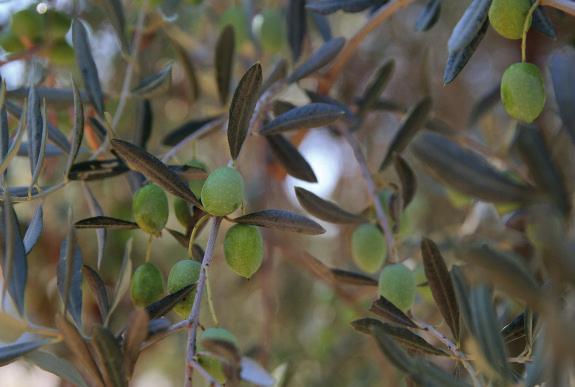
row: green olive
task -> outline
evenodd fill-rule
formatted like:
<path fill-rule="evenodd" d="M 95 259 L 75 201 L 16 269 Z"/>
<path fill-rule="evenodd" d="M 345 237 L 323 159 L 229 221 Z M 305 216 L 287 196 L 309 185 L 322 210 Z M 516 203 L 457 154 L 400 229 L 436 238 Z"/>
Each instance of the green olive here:
<path fill-rule="evenodd" d="M 133 215 L 137 224 L 143 231 L 156 236 L 160 235 L 167 222 L 169 214 L 169 208 L 167 196 L 161 188 L 153 184 L 148 184 L 139 189 L 134 196 L 132 204 Z"/>
<path fill-rule="evenodd" d="M 75 53 L 73 48 L 63 39 L 58 39 L 51 47 L 48 52 L 49 57 L 52 64 L 60 66 L 67 66 L 75 64 Z"/>
<path fill-rule="evenodd" d="M 138 306 L 144 307 L 158 300 L 163 294 L 163 276 L 159 269 L 153 264 L 148 262 L 143 264 L 136 269 L 131 280 L 131 296 L 134 304 Z"/>
<path fill-rule="evenodd" d="M 6 52 L 13 53 L 21 51 L 25 49 L 25 47 L 20 38 L 11 31 L 3 33 L 0 37 L 0 45 Z"/>
<path fill-rule="evenodd" d="M 502 36 L 509 39 L 521 39 L 523 34 L 524 25 L 531 6 L 530 0 L 493 0 L 488 13 L 490 23 L 495 30 Z M 531 20 L 529 20 L 529 27 L 531 24 Z"/>
<path fill-rule="evenodd" d="M 224 252 L 226 261 L 229 267 L 237 274 L 246 278 L 250 278 L 258 270 L 262 263 L 263 259 L 263 239 L 260 231 L 257 227 L 249 225 L 236 224 L 227 231 L 224 241 Z"/>
<path fill-rule="evenodd" d="M 397 307 L 403 311 L 408 310 L 414 302 L 416 290 L 416 281 L 413 272 L 405 266 L 401 264 L 392 264 L 385 267 L 380 274 L 378 287 L 380 295 L 386 298 Z"/>
<path fill-rule="evenodd" d="M 223 362 L 218 357 L 205 353 L 203 353 L 198 356 L 198 362 L 211 377 L 215 380 L 222 385 L 226 383 L 227 377 L 225 371 Z"/>
<path fill-rule="evenodd" d="M 237 339 L 233 334 L 224 328 L 218 327 L 211 327 L 202 332 L 199 339 L 200 345 L 203 341 L 207 340 L 222 341 L 227 342 L 231 344 L 236 347 L 239 347 Z"/>
<path fill-rule="evenodd" d="M 376 226 L 367 223 L 359 226 L 355 229 L 352 235 L 351 246 L 353 260 L 362 271 L 369 273 L 374 273 L 378 271 L 384 262 L 386 257 L 386 244 L 384 236 Z"/>
<path fill-rule="evenodd" d="M 205 211 L 214 216 L 224 216 L 229 214 L 241 206 L 244 200 L 244 183 L 243 178 L 239 172 L 233 168 L 229 167 L 221 167 L 211 172 L 204 183 L 201 194 L 201 200 Z"/>
<path fill-rule="evenodd" d="M 189 259 L 185 259 L 177 262 L 171 269 L 168 277 L 167 286 L 167 290 L 169 294 L 174 293 L 189 285 L 195 284 L 198 281 L 201 269 L 201 265 L 199 262 Z M 194 292 L 190 292 L 187 296 L 180 301 L 173 309 L 176 313 L 184 318 L 188 316 L 192 308 L 194 300 Z"/>
<path fill-rule="evenodd" d="M 178 221 L 179 221 L 181 225 L 187 228 L 190 223 L 192 219 L 192 215 L 190 209 L 190 205 L 183 199 L 179 197 L 174 198 L 173 206 L 174 212 Z M 197 198 L 201 198 L 201 193 L 204 183 L 206 179 L 197 179 L 191 180 L 188 184 L 190 189 Z M 193 167 L 201 169 L 206 172 L 208 171 L 206 164 L 199 160 L 192 160 L 186 165 Z"/>
<path fill-rule="evenodd" d="M 542 113 L 545 103 L 546 97 L 543 77 L 539 69 L 536 65 L 528 63 L 515 63 L 508 68 L 503 74 L 501 82 L 501 98 L 504 106 L 508 114 L 515 119 L 528 123 L 532 122 Z"/>
<path fill-rule="evenodd" d="M 12 16 L 12 26 L 11 28 L 14 34 L 18 36 L 25 36 L 34 41 L 42 37 L 44 33 L 43 28 L 43 20 L 41 15 L 32 8 L 28 8 L 15 13 Z"/>

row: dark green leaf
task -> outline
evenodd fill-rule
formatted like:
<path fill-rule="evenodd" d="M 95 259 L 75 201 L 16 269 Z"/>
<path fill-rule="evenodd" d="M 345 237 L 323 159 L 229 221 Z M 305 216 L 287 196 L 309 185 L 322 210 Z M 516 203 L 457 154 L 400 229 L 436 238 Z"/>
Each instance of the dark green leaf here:
<path fill-rule="evenodd" d="M 71 180 L 77 180 L 90 181 L 104 179 L 119 175 L 129 171 L 128 166 L 122 161 L 118 159 L 111 159 L 109 160 L 92 160 L 76 163 L 72 165 L 68 174 L 68 178 Z"/>
<path fill-rule="evenodd" d="M 363 223 L 367 221 L 364 217 L 349 212 L 342 209 L 334 203 L 321 198 L 313 193 L 301 187 L 294 187 L 296 196 L 301 206 L 307 211 L 318 218 L 328 222 L 341 224 L 358 223 Z"/>
<path fill-rule="evenodd" d="M 88 385 L 78 370 L 68 361 L 51 353 L 43 351 L 34 351 L 25 355 L 25 359 L 33 363 L 33 364 L 46 371 L 56 375 L 61 378 L 71 383 L 72 385 L 80 387 L 89 387 Z"/>
<path fill-rule="evenodd" d="M 575 109 L 572 107 L 575 106 L 575 90 L 571 85 L 575 84 L 575 73 L 572 71 L 575 66 L 575 48 L 568 46 L 555 50 L 551 55 L 548 62 L 548 66 L 552 81 L 556 101 L 563 124 L 572 141 L 575 143 Z"/>
<path fill-rule="evenodd" d="M 538 189 L 547 194 L 560 211 L 564 214 L 568 214 L 571 207 L 571 199 L 560 171 L 553 159 L 550 151 L 543 136 L 536 125 L 518 124 L 516 130 L 516 135 L 514 140 L 514 144 L 527 167 Z"/>
<path fill-rule="evenodd" d="M 70 324 L 66 319 L 60 315 L 56 315 L 56 325 L 61 334 L 66 345 L 75 358 L 80 364 L 82 366 L 82 370 L 90 377 L 91 382 L 98 386 L 104 386 L 100 372 L 85 341 L 74 325 Z"/>
<path fill-rule="evenodd" d="M 451 83 L 463 69 L 474 53 L 476 49 L 485 35 L 489 22 L 486 20 L 478 32 L 470 43 L 462 49 L 453 51 L 449 53 L 444 73 L 443 79 L 444 85 Z"/>
<path fill-rule="evenodd" d="M 47 136 L 48 129 L 47 128 L 47 121 L 46 100 L 42 100 L 41 109 L 41 121 L 42 125 L 40 133 L 40 141 L 36 161 L 32 169 L 32 177 L 30 185 L 30 190 L 37 185 L 38 178 L 42 168 L 46 154 Z M 28 149 L 31 150 L 30 143 Z"/>
<path fill-rule="evenodd" d="M 395 170 L 400 180 L 401 184 L 401 189 L 403 208 L 407 207 L 415 196 L 417 185 L 416 177 L 413 171 L 409 165 L 400 155 L 396 153 L 393 158 Z"/>
<path fill-rule="evenodd" d="M 317 235 L 325 233 L 325 229 L 315 222 L 308 218 L 298 214 L 289 211 L 274 209 L 270 209 L 252 213 L 233 219 L 233 222 L 242 224 L 246 224 L 294 232 L 311 235 Z"/>
<path fill-rule="evenodd" d="M 461 147 L 444 136 L 432 133 L 425 133 L 413 142 L 411 149 L 415 155 L 430 172 L 434 177 L 449 186 L 458 190 L 463 193 L 485 201 L 498 202 L 524 202 L 532 199 L 534 191 L 530 187 L 513 180 L 494 168 L 490 163 L 479 154 Z"/>
<path fill-rule="evenodd" d="M 3 277 L 4 275 L 3 291 L 4 296 L 6 288 L 7 289 L 20 315 L 24 316 L 25 306 L 25 293 L 28 276 L 28 268 L 25 247 L 20 232 L 18 219 L 13 207 L 10 193 L 8 189 L 4 192 L 3 209 L 3 215 L 0 220 L 0 235 L 2 238 L 0 241 L 0 246 L 3 246 L 3 254 L 1 258 Z"/>
<path fill-rule="evenodd" d="M 248 134 L 250 121 L 259 96 L 259 92 L 262 80 L 262 71 L 260 63 L 256 63 L 251 68 L 246 71 L 235 90 L 230 106 L 227 132 L 228 136 L 228 142 L 232 159 L 234 160 L 238 157 L 243 144 Z"/>
<path fill-rule="evenodd" d="M 333 36 L 329 22 L 329 19 L 325 16 L 314 11 L 311 15 L 313 23 L 317 30 L 320 34 L 324 42 L 331 40 Z"/>
<path fill-rule="evenodd" d="M 137 110 L 137 122 L 133 140 L 134 144 L 143 148 L 146 149 L 148 142 L 152 132 L 153 120 L 153 113 L 151 104 L 148 99 L 144 99 L 139 102 Z"/>
<path fill-rule="evenodd" d="M 188 238 L 183 234 L 176 230 L 175 230 L 168 228 L 166 229 L 175 240 L 183 247 L 187 248 L 188 246 L 189 238 Z"/>
<path fill-rule="evenodd" d="M 93 328 L 92 338 L 90 343 L 100 370 L 102 374 L 106 386 L 113 387 L 121 387 L 126 385 L 127 383 L 123 366 L 123 355 L 119 346 L 113 334 L 107 328 L 97 325 Z"/>
<path fill-rule="evenodd" d="M 380 296 L 377 300 L 373 302 L 371 306 L 370 311 L 388 320 L 397 324 L 404 325 L 413 328 L 418 328 L 414 321 L 398 308 L 394 304 L 384 297 Z"/>
<path fill-rule="evenodd" d="M 195 290 L 197 284 L 192 284 L 181 289 L 174 293 L 170 294 L 159 300 L 147 306 L 146 309 L 150 319 L 154 319 L 162 316 L 166 314 L 177 304 L 183 299 L 188 296 L 191 292 Z"/>
<path fill-rule="evenodd" d="M 363 286 L 378 286 L 378 281 L 370 277 L 360 273 L 352 272 L 339 269 L 331 269 L 336 284 L 346 285 Z"/>
<path fill-rule="evenodd" d="M 520 257 L 510 253 L 498 251 L 483 243 L 470 243 L 460 246 L 458 256 L 462 259 L 471 263 L 487 272 L 484 281 L 489 281 L 500 287 L 512 295 L 525 301 L 534 308 L 537 308 L 543 300 L 537 283 L 534 277 L 522 262 Z"/>
<path fill-rule="evenodd" d="M 139 82 L 131 91 L 132 94 L 135 94 L 141 97 L 150 97 L 165 91 L 170 88 L 172 77 L 172 67 L 173 63 L 170 62 L 164 66 L 161 70 L 156 73 L 146 77 Z"/>
<path fill-rule="evenodd" d="M 137 360 L 140 353 L 140 347 L 148 335 L 148 326 L 150 319 L 148 314 L 145 309 L 138 308 L 133 311 L 128 319 L 127 328 L 123 345 L 124 353 L 124 368 L 129 379 L 132 374 Z"/>
<path fill-rule="evenodd" d="M 129 53 L 129 45 L 127 39 L 126 40 L 125 27 L 126 24 L 125 19 L 124 12 L 121 0 L 104 0 L 99 2 L 104 6 L 106 16 L 108 17 L 115 32 L 119 41 L 121 50 L 125 53 Z"/>
<path fill-rule="evenodd" d="M 544 34 L 552 39 L 556 39 L 556 33 L 554 28 L 551 22 L 547 16 L 543 7 L 542 6 L 538 6 L 533 14 L 531 27 L 535 29 Z M 532 4 L 536 0 L 531 0 Z"/>
<path fill-rule="evenodd" d="M 26 230 L 23 240 L 25 251 L 25 253 L 27 256 L 34 247 L 38 241 L 41 235 L 43 228 L 43 214 L 42 203 L 36 209 L 32 218 Z"/>
<path fill-rule="evenodd" d="M 100 117 L 104 117 L 104 100 L 102 92 L 97 68 L 94 62 L 86 29 L 82 21 L 78 19 L 74 19 L 72 23 L 72 33 L 73 45 L 76 57 L 76 61 L 79 68 L 91 103 Z"/>
<path fill-rule="evenodd" d="M 215 68 L 216 82 L 219 96 L 221 104 L 224 105 L 227 103 L 230 87 L 232 77 L 235 51 L 235 33 L 233 25 L 227 25 L 221 32 L 216 43 L 214 63 Z"/>
<path fill-rule="evenodd" d="M 345 39 L 342 37 L 337 37 L 325 43 L 319 48 L 302 64 L 293 70 L 292 74 L 288 77 L 287 82 L 292 83 L 296 82 L 304 78 L 320 69 L 332 61 L 336 57 L 343 47 L 345 43 Z"/>
<path fill-rule="evenodd" d="M 291 130 L 313 128 L 329 125 L 343 116 L 346 112 L 335 105 L 320 103 L 312 103 L 299 107 L 295 108 L 279 116 L 264 126 L 259 132 L 263 135 L 269 135 Z"/>
<path fill-rule="evenodd" d="M 482 28 L 488 17 L 488 11 L 491 4 L 491 0 L 473 0 L 466 10 L 463 15 L 454 28 L 448 42 L 448 50 L 451 53 L 465 49 L 477 36 Z"/>
<path fill-rule="evenodd" d="M 20 357 L 45 345 L 50 343 L 50 339 L 40 338 L 36 338 L 32 335 L 26 333 L 19 338 L 16 342 L 0 346 L 0 367 L 8 364 Z"/>
<path fill-rule="evenodd" d="M 123 140 L 117 139 L 111 139 L 112 148 L 126 161 L 130 169 L 141 173 L 150 180 L 163 188 L 167 191 L 197 206 L 201 206 L 199 201 L 192 192 L 184 181 L 174 172 L 158 159 L 143 149 Z"/>
<path fill-rule="evenodd" d="M 59 261 L 57 271 L 57 284 L 60 296 L 64 305 L 64 316 L 68 310 L 78 327 L 82 327 L 82 270 L 83 262 L 80 250 L 77 241 L 70 215 L 70 223 L 68 232 L 66 238 L 61 244 Z"/>
<path fill-rule="evenodd" d="M 470 293 L 470 304 L 473 322 L 473 332 L 479 346 L 483 354 L 490 365 L 501 377 L 507 380 L 511 379 L 511 371 L 507 362 L 507 356 L 506 349 L 497 324 L 497 319 L 492 302 L 492 292 L 486 285 L 481 285 L 472 289 Z"/>
<path fill-rule="evenodd" d="M 274 100 L 272 104 L 272 111 L 274 116 L 276 116 L 276 117 L 289 111 L 296 108 L 297 106 L 290 102 L 282 100 Z"/>
<path fill-rule="evenodd" d="M 91 214 L 95 217 L 103 216 L 103 211 L 100 205 L 90 189 L 86 183 L 83 183 L 84 195 L 88 204 Z M 96 228 L 97 245 L 98 249 L 97 258 L 97 268 L 100 269 L 104 256 L 104 252 L 107 233 L 106 228 Z"/>
<path fill-rule="evenodd" d="M 460 331 L 459 322 L 459 310 L 451 278 L 443 257 L 437 246 L 431 239 L 423 238 L 421 242 L 421 250 L 425 274 L 434 299 L 438 308 L 450 329 L 456 341 L 459 341 L 459 335 Z"/>
<path fill-rule="evenodd" d="M 83 265 L 82 272 L 92 293 L 98 307 L 103 322 L 108 314 L 110 308 L 109 299 L 105 285 L 103 281 L 97 272 L 93 269 L 87 265 Z"/>
<path fill-rule="evenodd" d="M 432 104 L 430 97 L 426 97 L 421 100 L 407 113 L 390 143 L 388 147 L 387 152 L 380 166 L 380 171 L 383 171 L 391 163 L 394 152 L 401 153 L 424 125 L 431 110 Z"/>
<path fill-rule="evenodd" d="M 72 129 L 72 142 L 66 165 L 65 176 L 68 176 L 71 170 L 72 166 L 80 148 L 84 133 L 84 115 L 83 108 L 77 88 L 75 83 L 73 81 L 74 109 L 74 125 Z"/>
<path fill-rule="evenodd" d="M 28 146 L 28 152 L 30 164 L 30 171 L 33 173 L 37 165 L 41 149 L 42 135 L 44 124 L 42 113 L 42 106 L 40 98 L 38 97 L 34 87 L 31 87 L 29 93 L 27 102 L 28 102 L 27 116 L 26 118 L 27 122 Z"/>
<path fill-rule="evenodd" d="M 9 165 L 12 160 L 18 153 L 21 146 L 23 137 L 26 130 L 27 113 L 27 104 L 24 108 L 24 113 L 21 118 L 19 122 L 18 127 L 13 139 L 9 148 L 4 151 L 4 155 L 1 160 L 0 165 L 0 175 L 4 176 Z M 3 144 L 3 146 L 8 147 L 8 139 L 5 139 L 6 145 Z M 4 123 L 7 125 L 7 122 Z M 8 133 L 5 134 L 8 135 Z"/>
<path fill-rule="evenodd" d="M 199 137 L 207 133 L 200 133 L 207 125 L 217 119 L 221 118 L 221 116 L 212 116 L 207 118 L 196 120 L 192 120 L 185 123 L 179 127 L 170 131 L 164 138 L 162 141 L 162 145 L 172 146 L 176 145 L 189 136 L 195 133 L 198 133 Z M 210 128 L 215 130 L 215 127 Z"/>
<path fill-rule="evenodd" d="M 387 85 L 395 69 L 395 62 L 393 59 L 386 62 L 378 69 L 366 89 L 359 103 L 359 108 L 358 115 L 364 115 L 368 111 L 372 109 L 374 104 L 378 101 L 381 94 Z"/>
<path fill-rule="evenodd" d="M 338 107 L 345 112 L 344 118 L 351 123 L 355 123 L 357 121 L 357 117 L 355 113 L 351 110 L 349 106 L 334 98 L 311 91 L 306 89 L 305 92 L 311 102 L 316 103 L 323 103 L 337 106 Z"/>
<path fill-rule="evenodd" d="M 373 6 L 376 6 L 387 3 L 387 0 L 315 0 L 310 2 L 305 6 L 308 10 L 322 14 L 329 14 L 340 10 L 351 13 L 360 12 L 365 10 Z"/>
<path fill-rule="evenodd" d="M 419 15 L 416 21 L 415 26 L 416 31 L 426 31 L 430 29 L 434 26 L 438 19 L 441 11 L 441 0 L 428 0 L 427 4 L 423 10 Z"/>
<path fill-rule="evenodd" d="M 136 223 L 115 218 L 104 216 L 97 216 L 95 217 L 87 218 L 80 220 L 75 223 L 75 227 L 81 229 L 104 228 L 115 230 L 137 229 L 139 227 Z"/>
<path fill-rule="evenodd" d="M 308 182 L 316 183 L 317 179 L 312 168 L 294 145 L 286 138 L 283 135 L 279 134 L 264 137 L 280 164 L 284 167 L 288 174 L 298 179 Z"/>
<path fill-rule="evenodd" d="M 461 317 L 461 320 L 466 327 L 469 331 L 473 331 L 472 317 L 469 302 L 468 287 L 466 279 L 462 269 L 458 266 L 453 266 L 450 275 L 452 282 Z"/>
<path fill-rule="evenodd" d="M 304 40 L 306 35 L 306 0 L 290 0 L 287 4 L 287 12 L 286 16 L 287 34 L 288 42 L 292 55 L 293 61 L 296 62 L 299 58 L 302 52 Z"/>

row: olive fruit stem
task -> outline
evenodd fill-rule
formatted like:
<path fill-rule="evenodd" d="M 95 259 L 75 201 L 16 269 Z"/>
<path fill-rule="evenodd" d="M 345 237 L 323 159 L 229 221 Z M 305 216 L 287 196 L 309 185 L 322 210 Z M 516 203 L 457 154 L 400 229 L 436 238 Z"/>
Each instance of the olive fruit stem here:
<path fill-rule="evenodd" d="M 521 50 L 521 54 L 522 62 L 525 63 L 526 61 L 526 49 L 527 33 L 530 27 L 533 14 L 539 5 L 539 0 L 536 0 L 532 5 L 530 9 L 529 10 L 524 22 L 523 33 L 522 37 Z"/>
<path fill-rule="evenodd" d="M 219 326 L 219 321 L 217 317 L 213 301 L 209 277 L 209 272 L 210 271 L 206 270 L 206 287 L 207 297 L 210 313 L 213 321 L 216 326 Z"/>
<path fill-rule="evenodd" d="M 575 3 L 569 0 L 541 0 L 540 3 L 542 6 L 546 6 L 558 9 L 573 16 L 575 16 Z"/>
<path fill-rule="evenodd" d="M 386 240 L 388 256 L 391 262 L 399 262 L 399 261 L 395 247 L 393 233 L 387 216 L 378 197 L 376 185 L 372 177 L 368 167 L 367 162 L 364 156 L 359 143 L 352 133 L 345 126 L 339 126 L 338 129 L 343 134 L 353 151 L 356 160 L 359 166 L 362 176 L 367 186 L 369 195 L 375 207 L 378 222 L 382 229 Z"/>
<path fill-rule="evenodd" d="M 188 338 L 185 375 L 185 387 L 192 387 L 192 374 L 194 366 L 196 349 L 196 341 L 197 331 L 199 323 L 200 307 L 204 291 L 206 280 L 207 270 L 211 263 L 213 258 L 217 236 L 222 219 L 221 217 L 215 217 L 213 220 L 203 258 L 195 295 L 193 306 L 187 321 L 188 331 Z"/>
<path fill-rule="evenodd" d="M 193 247 L 198 232 L 204 223 L 211 217 L 208 213 L 200 218 L 193 228 L 191 233 L 188 245 L 188 256 L 189 258 L 193 258 Z"/>
<path fill-rule="evenodd" d="M 152 244 L 154 237 L 152 234 L 150 234 L 147 241 L 147 245 L 145 258 L 145 262 L 148 262 L 151 256 Z"/>

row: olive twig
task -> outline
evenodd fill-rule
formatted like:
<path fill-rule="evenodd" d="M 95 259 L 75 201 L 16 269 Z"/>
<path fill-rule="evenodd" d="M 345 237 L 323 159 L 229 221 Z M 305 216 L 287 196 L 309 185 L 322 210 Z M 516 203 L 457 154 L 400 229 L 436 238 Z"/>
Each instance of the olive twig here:
<path fill-rule="evenodd" d="M 193 256 L 193 247 L 198 232 L 206 221 L 211 217 L 208 213 L 200 218 L 194 226 L 191 233 L 189 240 L 188 247 L 188 257 L 192 258 Z"/>
<path fill-rule="evenodd" d="M 151 256 L 152 244 L 154 236 L 151 234 L 150 234 L 147 241 L 147 245 L 145 258 L 145 262 L 148 262 Z"/>
<path fill-rule="evenodd" d="M 188 329 L 188 338 L 185 377 L 185 387 L 192 387 L 192 376 L 195 360 L 197 328 L 199 324 L 200 306 L 204 291 L 207 270 L 211 263 L 213 258 L 215 248 L 215 244 L 217 236 L 222 219 L 221 217 L 214 217 L 202 262 L 202 266 L 197 285 L 193 306 L 187 321 Z"/>
<path fill-rule="evenodd" d="M 532 5 L 528 12 L 528 13 L 525 19 L 522 36 L 521 51 L 521 58 L 523 63 L 526 62 L 526 49 L 527 33 L 530 27 L 533 14 L 539 5 L 539 0 L 536 0 Z"/>

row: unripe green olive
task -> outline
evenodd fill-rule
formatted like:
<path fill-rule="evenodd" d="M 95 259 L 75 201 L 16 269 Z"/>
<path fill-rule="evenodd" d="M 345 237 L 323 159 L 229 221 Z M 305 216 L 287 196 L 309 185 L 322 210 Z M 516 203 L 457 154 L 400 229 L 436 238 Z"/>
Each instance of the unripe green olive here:
<path fill-rule="evenodd" d="M 234 334 L 224 328 L 218 327 L 210 327 L 203 332 L 200 336 L 199 342 L 201 347 L 202 342 L 206 340 L 214 340 L 227 342 L 235 346 L 235 347 L 239 347 L 237 339 Z"/>
<path fill-rule="evenodd" d="M 135 305 L 144 307 L 158 300 L 163 294 L 163 276 L 159 269 L 151 263 L 147 262 L 138 267 L 133 274 L 131 281 L 131 295 L 133 302 Z"/>
<path fill-rule="evenodd" d="M 43 23 L 42 16 L 32 8 L 28 8 L 17 12 L 12 15 L 12 26 L 11 28 L 14 34 L 18 36 L 24 36 L 32 40 L 36 40 L 42 37 L 43 33 Z"/>
<path fill-rule="evenodd" d="M 227 380 L 227 377 L 224 370 L 224 365 L 220 359 L 215 356 L 209 354 L 203 353 L 198 356 L 198 362 L 207 373 L 216 381 L 220 384 L 225 384 Z"/>
<path fill-rule="evenodd" d="M 63 39 L 59 39 L 54 42 L 48 52 L 49 57 L 52 64 L 62 66 L 67 66 L 71 65 L 75 63 L 75 53 L 73 48 Z"/>
<path fill-rule="evenodd" d="M 199 262 L 189 259 L 185 259 L 177 262 L 171 269 L 168 277 L 167 286 L 167 290 L 169 294 L 174 293 L 189 285 L 195 284 L 198 281 L 201 269 L 201 265 Z M 173 309 L 177 314 L 183 317 L 187 317 L 189 314 L 192 308 L 194 300 L 194 292 L 190 292 L 187 296 L 180 301 Z"/>
<path fill-rule="evenodd" d="M 179 197 L 175 197 L 173 204 L 173 208 L 177 219 L 181 225 L 187 228 L 192 219 L 192 215 L 190 211 L 190 207 L 188 203 L 183 199 Z M 203 186 L 206 179 L 197 179 L 193 180 L 190 180 L 188 184 L 190 189 L 197 198 L 200 199 Z M 192 160 L 186 165 L 193 167 L 201 169 L 206 172 L 208 171 L 207 165 L 199 160 Z"/>
<path fill-rule="evenodd" d="M 415 277 L 412 271 L 402 264 L 392 264 L 385 267 L 380 274 L 378 287 L 380 295 L 384 297 L 394 304 L 398 308 L 404 311 L 408 310 L 414 302 L 416 290 L 416 284 Z"/>
<path fill-rule="evenodd" d="M 530 0 L 493 0 L 488 13 L 490 23 L 497 32 L 502 36 L 509 39 L 521 39 L 523 34 L 523 28 L 531 6 Z M 529 20 L 529 27 L 531 24 L 531 20 Z"/>
<path fill-rule="evenodd" d="M 358 226 L 354 231 L 352 235 L 351 246 L 353 259 L 357 266 L 363 271 L 369 273 L 374 273 L 378 271 L 384 262 L 386 257 L 386 244 L 384 236 L 376 226 L 367 223 Z"/>
<path fill-rule="evenodd" d="M 528 63 L 516 63 L 507 68 L 502 77 L 501 84 L 501 98 L 504 106 L 508 114 L 515 119 L 528 123 L 533 122 L 541 113 L 544 107 L 546 98 L 543 78 L 539 69 L 536 65 Z"/>
<path fill-rule="evenodd" d="M 223 384 L 228 380 L 224 369 L 225 366 L 223 362 L 215 356 L 209 354 L 203 353 L 199 356 L 198 360 L 200 364 L 215 380 L 222 384 Z M 215 340 L 229 343 L 236 347 L 239 347 L 237 339 L 232 333 L 225 329 L 220 327 L 212 327 L 205 330 L 199 337 L 199 347 L 201 352 L 203 349 L 202 343 L 208 340 Z"/>
<path fill-rule="evenodd" d="M 161 188 L 153 184 L 149 184 L 139 189 L 134 196 L 132 204 L 133 214 L 136 222 L 141 229 L 146 232 L 153 235 L 158 236 L 167 223 L 169 212 L 169 208 L 167 196 Z"/>
<path fill-rule="evenodd" d="M 205 211 L 214 216 L 224 216 L 229 214 L 241 206 L 244 200 L 244 183 L 243 178 L 239 172 L 233 168 L 229 167 L 221 167 L 211 172 L 204 183 L 201 194 L 201 200 Z"/>
<path fill-rule="evenodd" d="M 234 272 L 243 277 L 249 278 L 258 270 L 262 263 L 263 259 L 263 239 L 260 231 L 257 227 L 249 225 L 236 224 L 227 231 L 224 241 L 224 248 L 225 258 L 228 265 Z"/>
<path fill-rule="evenodd" d="M 21 51 L 25 49 L 24 45 L 18 36 L 11 31 L 7 31 L 0 36 L 0 45 L 6 52 L 13 53 Z"/>

